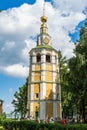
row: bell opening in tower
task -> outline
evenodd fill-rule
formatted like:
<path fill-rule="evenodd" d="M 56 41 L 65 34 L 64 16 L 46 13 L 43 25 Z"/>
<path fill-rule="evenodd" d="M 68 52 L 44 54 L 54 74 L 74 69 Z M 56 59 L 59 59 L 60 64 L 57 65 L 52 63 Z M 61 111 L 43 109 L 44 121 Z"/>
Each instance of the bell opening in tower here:
<path fill-rule="evenodd" d="M 37 56 L 37 62 L 41 62 L 41 54 L 38 53 Z"/>
<path fill-rule="evenodd" d="M 48 55 L 50 54 L 46 55 L 46 62 L 50 63 L 51 61 L 50 55 Z"/>

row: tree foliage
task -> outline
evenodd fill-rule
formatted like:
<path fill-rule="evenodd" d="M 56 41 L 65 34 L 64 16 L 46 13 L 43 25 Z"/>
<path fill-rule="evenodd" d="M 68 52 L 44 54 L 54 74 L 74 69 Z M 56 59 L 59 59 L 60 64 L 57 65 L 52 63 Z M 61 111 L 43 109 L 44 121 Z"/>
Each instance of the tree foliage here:
<path fill-rule="evenodd" d="M 28 83 L 28 79 L 26 79 L 26 83 L 21 87 L 20 86 L 19 91 L 16 91 L 14 95 L 14 99 L 13 99 L 12 103 L 14 106 L 14 110 L 15 116 L 18 114 L 20 114 L 21 118 L 24 118 L 26 114 L 27 110 L 27 93 Z"/>
<path fill-rule="evenodd" d="M 72 99 L 74 103 L 76 103 L 77 108 L 78 106 L 78 111 L 81 116 L 82 114 L 82 118 L 85 120 L 86 109 L 87 103 L 86 104 L 87 100 L 87 94 L 86 96 L 87 88 L 87 27 L 85 24 L 84 27 L 81 28 L 80 33 L 80 37 L 78 41 L 77 42 L 74 52 L 75 56 L 70 59 L 69 62 L 70 74 L 68 78 L 68 82 L 70 86 L 70 90 L 73 94 L 73 95 Z"/>
<path fill-rule="evenodd" d="M 61 96 L 62 106 L 62 110 L 63 116 L 68 116 L 68 111 L 71 104 L 70 105 L 71 96 L 71 92 L 69 91 L 69 87 L 67 77 L 69 73 L 69 69 L 67 59 L 66 61 L 66 57 L 63 57 L 61 51 L 59 51 L 58 54 L 59 58 L 59 62 L 60 76 L 61 91 Z"/>
<path fill-rule="evenodd" d="M 73 114 L 72 115 L 76 113 L 79 113 L 85 122 L 86 113 L 87 113 L 86 107 L 87 109 L 87 93 L 86 95 L 87 89 L 87 23 L 81 28 L 80 33 L 80 37 L 78 41 L 76 42 L 76 46 L 74 50 L 74 52 L 75 56 L 74 56 L 68 60 L 66 60 L 65 56 L 63 59 L 61 52 L 59 52 L 59 57 L 60 73 L 60 80 L 62 91 L 62 107 L 63 111 L 67 117 L 69 113 L 69 111 L 72 111 Z"/>

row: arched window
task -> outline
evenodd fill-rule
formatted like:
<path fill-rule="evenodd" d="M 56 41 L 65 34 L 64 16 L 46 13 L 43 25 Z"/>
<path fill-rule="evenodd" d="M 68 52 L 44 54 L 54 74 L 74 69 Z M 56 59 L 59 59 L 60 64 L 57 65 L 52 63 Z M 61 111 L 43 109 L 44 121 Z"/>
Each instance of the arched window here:
<path fill-rule="evenodd" d="M 49 54 L 47 54 L 46 57 L 46 62 L 49 62 L 47 63 L 51 62 L 51 59 Z"/>
<path fill-rule="evenodd" d="M 40 62 L 41 60 L 41 54 L 39 52 L 37 55 L 37 62 Z"/>

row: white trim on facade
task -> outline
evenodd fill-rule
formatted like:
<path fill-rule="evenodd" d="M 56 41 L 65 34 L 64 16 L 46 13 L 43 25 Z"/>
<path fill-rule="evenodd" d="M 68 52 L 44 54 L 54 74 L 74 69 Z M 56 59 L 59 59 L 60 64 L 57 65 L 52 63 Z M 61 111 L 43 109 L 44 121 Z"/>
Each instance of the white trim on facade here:
<path fill-rule="evenodd" d="M 57 102 L 53 102 L 53 117 L 56 118 L 57 116 Z"/>
<path fill-rule="evenodd" d="M 30 116 L 33 117 L 34 107 L 34 103 L 32 102 L 30 102 Z"/>
<path fill-rule="evenodd" d="M 40 98 L 41 100 L 45 99 L 46 93 L 46 83 L 40 83 Z"/>
<path fill-rule="evenodd" d="M 31 72 L 31 82 L 35 81 L 34 80 L 34 72 Z"/>
<path fill-rule="evenodd" d="M 56 88 L 56 84 L 53 84 L 53 89 L 52 87 L 53 91 L 53 99 L 56 99 L 57 97 Z"/>
<path fill-rule="evenodd" d="M 30 100 L 34 100 L 34 84 L 31 84 L 30 87 L 30 91 L 31 89 L 30 94 Z"/>
<path fill-rule="evenodd" d="M 40 102 L 40 120 L 45 120 L 46 116 L 45 118 L 46 114 L 46 102 Z"/>
<path fill-rule="evenodd" d="M 56 80 L 56 74 L 57 73 L 53 72 L 53 82 L 57 81 Z"/>
<path fill-rule="evenodd" d="M 47 54 L 45 54 L 46 52 L 44 48 L 41 52 L 41 61 L 42 63 L 46 61 L 45 55 Z"/>
<path fill-rule="evenodd" d="M 41 74 L 41 81 L 45 81 L 45 71 L 42 71 Z"/>
<path fill-rule="evenodd" d="M 35 65 L 32 64 L 31 70 L 34 71 L 35 69 Z"/>

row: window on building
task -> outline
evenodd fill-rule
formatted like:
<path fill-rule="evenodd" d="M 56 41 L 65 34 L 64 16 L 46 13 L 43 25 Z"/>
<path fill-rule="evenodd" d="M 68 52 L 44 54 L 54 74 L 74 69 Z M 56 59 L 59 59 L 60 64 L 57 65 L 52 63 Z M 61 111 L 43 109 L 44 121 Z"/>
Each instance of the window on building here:
<path fill-rule="evenodd" d="M 39 98 L 39 93 L 35 93 L 35 98 Z"/>
<path fill-rule="evenodd" d="M 46 57 L 46 62 L 49 62 L 47 63 L 51 62 L 51 59 L 49 54 L 47 54 Z"/>
<path fill-rule="evenodd" d="M 41 54 L 38 53 L 37 56 L 37 62 L 40 62 L 41 60 Z"/>

